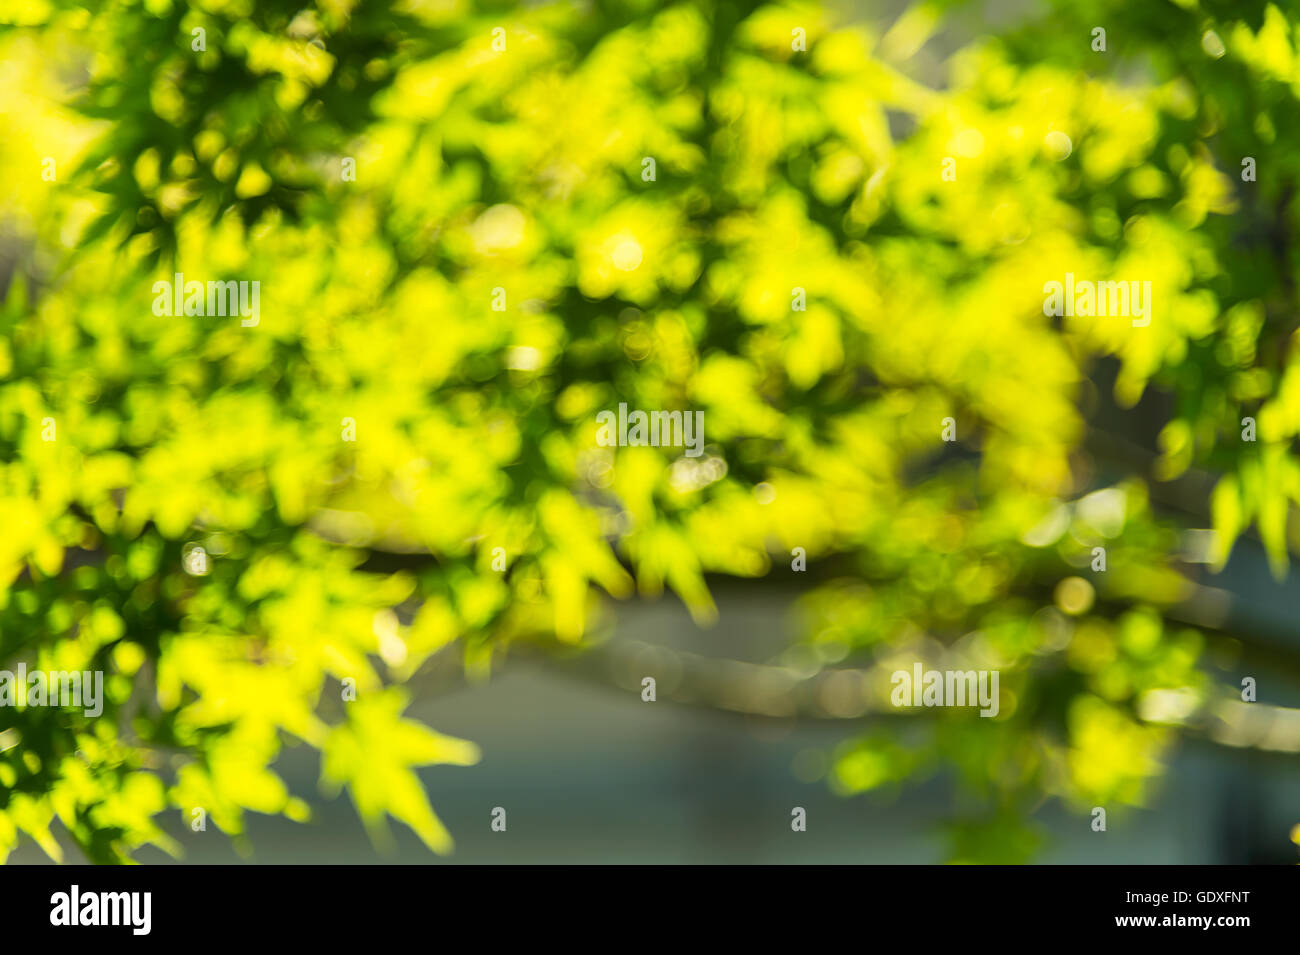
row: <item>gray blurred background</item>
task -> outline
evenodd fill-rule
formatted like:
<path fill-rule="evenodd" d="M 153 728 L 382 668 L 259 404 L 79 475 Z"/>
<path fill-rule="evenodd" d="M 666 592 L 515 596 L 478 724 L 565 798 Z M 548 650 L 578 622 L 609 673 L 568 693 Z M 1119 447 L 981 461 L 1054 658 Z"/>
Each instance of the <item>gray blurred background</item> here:
<path fill-rule="evenodd" d="M 484 755 L 477 767 L 432 767 L 420 772 L 434 806 L 456 840 L 455 854 L 436 857 L 403 825 L 394 822 L 391 852 L 373 847 L 346 794 L 327 801 L 318 792 L 319 757 L 305 747 L 287 748 L 277 767 L 294 793 L 312 802 L 314 821 L 304 824 L 249 814 L 246 821 L 254 853 L 242 857 L 215 826 L 194 834 L 175 811 L 163 825 L 184 846 L 186 863 L 937 863 L 945 860 L 944 826 L 956 802 L 950 779 L 941 776 L 902 791 L 844 798 L 832 793 L 825 780 L 804 781 L 837 744 L 868 728 L 871 719 L 780 719 L 752 716 L 669 699 L 661 685 L 656 703 L 641 701 L 638 672 L 669 672 L 672 659 L 643 645 L 685 652 L 696 660 L 775 662 L 788 644 L 799 577 L 788 572 L 759 583 L 718 587 L 719 623 L 701 630 L 674 599 L 620 604 L 611 639 L 593 655 L 563 659 L 515 651 L 484 685 L 465 686 L 451 658 L 409 712 L 439 731 L 478 742 Z M 1089 818 L 1047 803 L 1034 817 L 1047 836 L 1041 863 L 1295 863 L 1296 853 L 1287 833 L 1300 819 L 1300 758 L 1296 754 L 1218 745 L 1192 734 L 1179 743 L 1149 807 L 1110 814 L 1107 832 L 1092 832 Z M 1252 629 L 1295 635 L 1296 575 L 1286 585 L 1273 584 L 1256 543 L 1243 539 L 1229 568 L 1212 582 L 1234 592 L 1227 613 L 1248 615 Z M 1293 677 L 1256 669 L 1260 706 L 1300 703 L 1300 689 Z M 10 857 L 14 863 L 48 862 L 30 843 Z M 807 831 L 791 831 L 791 808 L 807 809 Z M 489 828 L 494 806 L 508 813 L 505 833 Z M 173 861 L 154 849 L 138 855 L 141 862 Z"/>

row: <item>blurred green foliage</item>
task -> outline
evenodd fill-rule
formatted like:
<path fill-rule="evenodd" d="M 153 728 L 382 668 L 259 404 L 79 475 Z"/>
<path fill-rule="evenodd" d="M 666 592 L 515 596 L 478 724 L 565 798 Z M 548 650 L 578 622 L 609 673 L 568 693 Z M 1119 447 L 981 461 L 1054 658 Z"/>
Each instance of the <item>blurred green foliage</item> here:
<path fill-rule="evenodd" d="M 403 718 L 411 677 L 453 641 L 475 675 L 512 641 L 581 645 L 609 598 L 674 591 L 702 622 L 715 613 L 705 574 L 761 579 L 802 546 L 820 572 L 804 604 L 802 646 L 823 666 L 893 667 L 938 658 L 1002 670 L 1001 715 L 928 710 L 882 722 L 838 752 L 829 779 L 846 793 L 880 789 L 946 767 L 971 797 L 953 827 L 953 859 L 1020 861 L 1039 844 L 1027 816 L 1047 796 L 1079 808 L 1143 803 L 1177 730 L 1142 716 L 1143 695 L 1171 688 L 1205 701 L 1219 692 L 1199 662 L 1205 637 L 1161 613 L 1188 594 L 1177 529 L 1152 513 L 1146 475 L 1101 467 L 1084 444 L 1093 408 L 1164 395 L 1156 477 L 1169 482 L 1195 466 L 1223 475 L 1211 498 L 1221 566 L 1236 535 L 1254 525 L 1280 574 L 1298 538 L 1289 505 L 1300 500 L 1295 214 L 1300 66 L 1293 10 L 1257 2 L 1063 2 L 957 52 L 933 78 L 915 56 L 960 4 L 920 3 L 879 33 L 828 7 L 715 1 L 542 3 L 218 0 L 0 3 L 0 196 L 9 279 L 0 313 L 0 659 L 48 669 L 104 669 L 110 698 L 101 718 L 41 707 L 0 712 L 0 855 L 26 833 L 57 859 L 56 818 L 92 861 L 123 860 L 146 843 L 174 850 L 157 817 L 199 806 L 238 839 L 245 811 L 306 816 L 272 767 L 286 741 L 320 748 L 325 782 L 346 787 L 370 826 L 394 816 L 440 852 L 451 846 L 413 769 L 430 763 L 473 763 L 477 749 Z M 703 409 L 708 452 L 597 446 L 595 414 L 622 401 L 634 408 Z M 1152 281 L 1153 322 L 1043 315 L 1043 284 L 1065 275 Z M 173 276 L 261 281 L 261 319 L 154 315 L 152 285 Z M 212 557 L 209 574 L 187 573 L 182 554 L 197 544 Z M 1239 440 L 1245 415 L 1258 419 L 1259 442 Z M 343 680 L 356 681 L 357 702 L 337 705 Z M 1239 181 L 1244 156 L 1257 160 L 1258 181 Z M 1094 546 L 1106 546 L 1107 572 L 1091 573 Z M 1108 51 L 1091 49 L 1093 27 L 1107 29 Z"/>

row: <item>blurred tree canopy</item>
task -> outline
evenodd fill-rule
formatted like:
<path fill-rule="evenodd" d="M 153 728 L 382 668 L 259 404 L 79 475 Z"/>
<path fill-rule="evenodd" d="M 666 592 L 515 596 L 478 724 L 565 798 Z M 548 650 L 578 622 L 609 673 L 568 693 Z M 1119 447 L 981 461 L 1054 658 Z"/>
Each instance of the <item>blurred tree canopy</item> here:
<path fill-rule="evenodd" d="M 1052 2 L 1018 25 L 960 48 L 929 76 L 918 54 L 966 5 L 921 2 L 878 31 L 831 7 L 706 0 L 559 2 L 285 0 L 0 1 L 0 665 L 106 672 L 104 714 L 45 707 L 0 709 L 0 856 L 28 836 L 57 858 L 56 819 L 92 861 L 122 861 L 148 843 L 174 851 L 158 817 L 199 807 L 238 840 L 246 811 L 307 816 L 273 768 L 287 742 L 319 748 L 324 782 L 346 789 L 377 837 L 391 815 L 440 852 L 452 846 L 414 770 L 430 763 L 472 764 L 478 749 L 405 717 L 413 677 L 442 650 L 480 677 L 512 643 L 582 648 L 619 600 L 673 591 L 701 622 L 715 615 L 708 578 L 784 575 L 796 547 L 810 558 L 796 650 L 807 671 L 843 669 L 853 682 L 825 708 L 850 718 L 828 782 L 855 794 L 950 770 L 967 796 L 952 828 L 954 860 L 1027 859 L 1040 840 L 1028 817 L 1047 798 L 1078 809 L 1143 804 L 1186 715 L 1240 694 L 1206 662 L 1207 643 L 1233 637 L 1179 616 L 1205 567 L 1186 560 L 1184 528 L 1214 526 L 1205 563 L 1221 568 L 1240 533 L 1257 534 L 1279 576 L 1300 540 L 1296 254 L 1300 65 L 1294 8 L 1250 0 Z M 946 708 L 885 715 L 889 672 L 914 660 L 1002 671 L 999 717 Z M 635 409 L 703 409 L 707 451 L 598 445 L 596 414 L 622 402 Z M 1152 282 L 1152 321 L 1043 314 L 1044 284 L 1065 276 Z M 260 281 L 260 320 L 153 313 L 153 284 L 185 279 Z M 1200 474 L 1181 521 L 1159 506 L 1158 490 Z"/>

